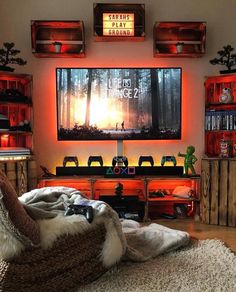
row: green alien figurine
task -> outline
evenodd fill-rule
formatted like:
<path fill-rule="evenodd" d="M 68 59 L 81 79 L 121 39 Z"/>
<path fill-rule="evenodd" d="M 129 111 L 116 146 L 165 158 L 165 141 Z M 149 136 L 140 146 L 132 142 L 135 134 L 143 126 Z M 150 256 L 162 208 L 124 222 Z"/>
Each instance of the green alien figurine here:
<path fill-rule="evenodd" d="M 189 169 L 191 170 L 192 174 L 192 175 L 196 175 L 196 172 L 193 165 L 197 160 L 197 158 L 193 154 L 195 151 L 195 147 L 193 146 L 188 146 L 186 150 L 186 154 L 181 154 L 179 151 L 178 156 L 181 157 L 185 157 L 184 162 L 184 167 L 185 175 L 188 176 L 189 176 Z"/>

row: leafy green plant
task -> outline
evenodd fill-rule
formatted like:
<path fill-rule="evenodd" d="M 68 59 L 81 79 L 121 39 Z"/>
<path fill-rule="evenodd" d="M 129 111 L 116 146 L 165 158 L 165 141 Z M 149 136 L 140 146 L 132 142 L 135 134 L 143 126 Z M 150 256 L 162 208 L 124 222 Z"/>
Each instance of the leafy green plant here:
<path fill-rule="evenodd" d="M 209 61 L 213 65 L 219 64 L 220 65 L 225 65 L 228 69 L 229 71 L 235 64 L 236 66 L 236 54 L 232 54 L 232 51 L 235 49 L 230 45 L 228 45 L 223 47 L 223 50 L 218 51 L 217 53 L 219 56 L 219 58 L 215 58 Z"/>
<path fill-rule="evenodd" d="M 3 43 L 3 48 L 0 48 L 0 64 L 1 69 L 7 68 L 9 71 L 14 71 L 14 68 L 9 67 L 6 65 L 11 64 L 24 65 L 28 62 L 22 59 L 23 58 L 15 57 L 15 56 L 20 53 L 20 50 L 14 49 L 15 44 L 14 43 L 10 43 L 7 42 Z"/>

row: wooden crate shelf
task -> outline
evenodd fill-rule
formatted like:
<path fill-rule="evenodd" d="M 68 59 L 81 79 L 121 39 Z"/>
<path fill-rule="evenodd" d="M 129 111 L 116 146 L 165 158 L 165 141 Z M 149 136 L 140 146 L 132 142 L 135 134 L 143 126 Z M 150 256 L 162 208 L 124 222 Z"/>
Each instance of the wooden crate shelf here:
<path fill-rule="evenodd" d="M 200 212 L 200 216 L 203 223 L 209 224 L 213 224 L 225 226 L 229 226 L 236 227 L 236 179 L 235 181 L 236 173 L 236 159 L 223 159 L 216 158 L 212 159 L 202 159 L 201 182 L 201 189 Z"/>
<path fill-rule="evenodd" d="M 80 58 L 85 57 L 85 44 L 84 25 L 82 21 L 41 21 L 33 20 L 31 23 L 31 30 L 32 50 L 33 54 L 37 57 L 51 57 L 60 58 L 69 57 Z M 59 46 L 57 49 L 57 44 Z"/>
<path fill-rule="evenodd" d="M 201 57 L 205 53 L 206 35 L 206 22 L 156 22 L 154 26 L 153 36 L 154 42 L 154 57 Z M 178 50 L 178 44 L 180 47 Z"/>

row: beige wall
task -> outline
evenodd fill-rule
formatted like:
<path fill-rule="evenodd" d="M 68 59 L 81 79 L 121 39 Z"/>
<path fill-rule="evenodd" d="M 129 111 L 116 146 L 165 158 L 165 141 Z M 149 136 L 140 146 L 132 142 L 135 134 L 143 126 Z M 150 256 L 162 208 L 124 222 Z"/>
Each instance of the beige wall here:
<path fill-rule="evenodd" d="M 56 106 L 55 83 L 55 68 L 62 66 L 85 67 L 89 66 L 100 67 L 112 66 L 125 67 L 179 66 L 183 68 L 183 99 L 182 113 L 183 123 L 182 127 L 183 133 L 182 140 L 169 142 L 165 141 L 134 141 L 124 142 L 124 153 L 132 164 L 136 164 L 140 155 L 152 155 L 157 163 L 162 155 L 175 154 L 179 151 L 184 152 L 187 145 L 192 144 L 196 146 L 196 154 L 200 160 L 204 152 L 204 76 L 218 74 L 220 67 L 210 65 L 208 60 L 216 56 L 216 52 L 224 45 L 229 44 L 236 48 L 236 20 L 235 16 L 236 0 L 171 0 L 119 1 L 123 3 L 146 3 L 146 40 L 140 43 L 130 42 L 125 43 L 119 42 L 94 42 L 92 38 L 93 18 L 93 1 L 85 0 L 37 0 L 0 0 L 0 44 L 6 41 L 15 42 L 17 48 L 21 50 L 21 57 L 29 61 L 25 67 L 17 67 L 16 72 L 22 72 L 32 74 L 34 79 L 33 93 L 34 105 L 34 132 L 35 152 L 39 165 L 44 165 L 54 172 L 56 165 L 61 165 L 64 155 L 78 155 L 80 163 L 85 165 L 89 155 L 102 155 L 106 165 L 110 164 L 112 158 L 116 153 L 116 142 L 58 142 L 56 135 Z M 85 25 L 86 39 L 86 59 L 58 59 L 36 58 L 31 54 L 30 20 L 83 20 Z M 178 58 L 153 58 L 152 48 L 153 44 L 152 37 L 152 29 L 155 21 L 207 21 L 207 54 L 202 58 Z M 197 162 L 197 169 L 200 170 L 200 162 Z M 120 2 L 110 0 L 106 3 Z M 178 162 L 183 163 L 182 158 Z M 106 1 L 96 1 L 100 3 Z"/>

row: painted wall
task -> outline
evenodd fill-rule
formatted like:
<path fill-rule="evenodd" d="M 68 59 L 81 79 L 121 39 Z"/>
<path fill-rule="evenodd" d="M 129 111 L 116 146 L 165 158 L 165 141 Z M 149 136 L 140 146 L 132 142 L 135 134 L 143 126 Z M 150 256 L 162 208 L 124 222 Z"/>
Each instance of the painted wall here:
<path fill-rule="evenodd" d="M 89 155 L 102 155 L 106 165 L 110 165 L 112 157 L 116 155 L 117 145 L 115 141 L 109 142 L 58 142 L 56 135 L 56 109 L 55 68 L 60 66 L 85 67 L 89 66 L 100 67 L 136 67 L 181 66 L 183 71 L 182 141 L 134 141 L 124 142 L 124 154 L 128 157 L 131 164 L 136 164 L 140 155 L 152 155 L 158 165 L 162 155 L 176 155 L 179 151 L 184 152 L 187 145 L 192 144 L 196 146 L 196 154 L 199 160 L 195 168 L 200 169 L 200 159 L 204 152 L 204 77 L 208 75 L 217 75 L 220 67 L 210 65 L 209 60 L 216 56 L 217 51 L 224 45 L 229 44 L 236 48 L 236 25 L 235 16 L 236 0 L 166 0 L 120 1 L 120 3 L 144 3 L 146 7 L 146 38 L 144 42 L 137 43 L 133 42 L 94 42 L 92 37 L 93 23 L 93 1 L 85 0 L 39 0 L 0 0 L 0 44 L 6 41 L 14 42 L 17 48 L 21 50 L 21 57 L 29 61 L 25 67 L 17 67 L 16 72 L 32 74 L 34 79 L 33 91 L 34 111 L 34 149 L 39 165 L 44 165 L 54 173 L 56 165 L 61 165 L 64 155 L 77 155 L 81 165 L 85 165 Z M 86 39 L 86 59 L 59 59 L 35 58 L 31 52 L 30 20 L 83 20 L 85 25 Z M 153 58 L 153 49 L 152 30 L 155 21 L 207 21 L 207 54 L 202 58 L 178 58 Z M 118 3 L 119 1 L 97 1 L 101 3 Z M 183 159 L 179 159 L 179 163 L 183 163 Z"/>

